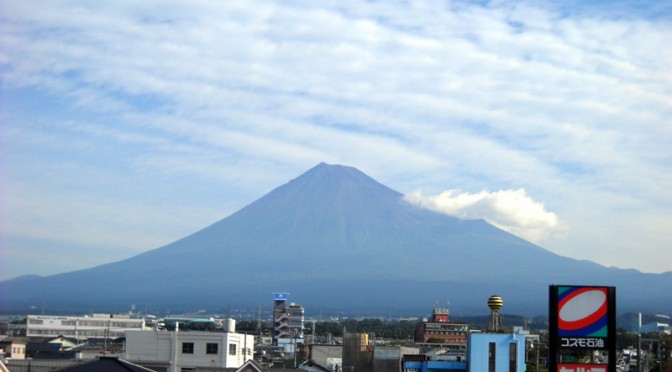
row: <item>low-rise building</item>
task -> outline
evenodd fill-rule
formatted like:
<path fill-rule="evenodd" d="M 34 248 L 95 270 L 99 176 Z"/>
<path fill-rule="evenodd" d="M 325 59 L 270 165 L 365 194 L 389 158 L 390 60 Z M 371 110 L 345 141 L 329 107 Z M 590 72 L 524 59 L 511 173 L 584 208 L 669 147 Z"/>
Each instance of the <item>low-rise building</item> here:
<path fill-rule="evenodd" d="M 351 372 L 355 371 L 362 372 L 371 372 L 373 369 L 373 347 L 369 343 L 369 335 L 365 333 L 346 333 L 343 338 L 342 357 L 342 367 L 344 372 Z"/>
<path fill-rule="evenodd" d="M 514 334 L 492 333 L 471 333 L 469 337 L 468 359 L 469 371 L 473 372 L 480 371 L 498 371 L 502 370 L 514 372 L 525 372 L 525 335 L 513 333 Z"/>
<path fill-rule="evenodd" d="M 449 319 L 449 312 L 447 308 L 441 308 L 434 306 L 433 313 L 431 319 L 418 323 L 415 335 L 415 343 L 419 345 L 434 345 L 454 351 L 464 353 L 466 350 L 468 334 L 468 326 L 466 323 L 451 321 Z"/>
<path fill-rule="evenodd" d="M 27 342 L 26 351 L 26 357 L 32 359 L 69 359 L 74 358 L 75 353 L 68 350 L 78 345 L 75 339 L 67 338 L 62 336 L 58 336 L 44 339 L 32 339 Z"/>
<path fill-rule="evenodd" d="M 319 367 L 328 371 L 340 371 L 342 368 L 342 363 L 343 347 L 340 345 L 326 345 L 310 344 L 308 347 L 308 356 L 307 364 L 319 366 Z"/>
<path fill-rule="evenodd" d="M 10 338 L 8 338 L 0 341 L 0 358 L 25 359 L 26 355 L 26 341 L 17 340 Z"/>
<path fill-rule="evenodd" d="M 420 351 L 418 348 L 414 348 L 398 346 L 385 346 L 375 345 L 373 353 L 373 372 L 391 372 L 402 371 L 402 359 L 410 355 L 420 355 Z"/>
<path fill-rule="evenodd" d="M 26 336 L 31 337 L 50 337 L 63 336 L 73 338 L 77 340 L 86 340 L 90 338 L 114 338 L 123 337 L 126 330 L 140 330 L 147 329 L 144 319 L 139 319 L 131 318 L 125 314 L 94 314 L 91 316 L 65 316 L 43 315 L 28 315 L 27 319 Z"/>
<path fill-rule="evenodd" d="M 475 332 L 468 335 L 468 354 L 466 359 L 456 359 L 451 356 L 443 358 L 438 355 L 404 355 L 402 362 L 404 372 L 438 372 L 442 371 L 467 372 L 500 371 L 525 372 L 525 335 L 520 334 L 486 333 Z"/>
<path fill-rule="evenodd" d="M 135 372 L 155 372 L 152 370 L 129 362 L 114 356 L 102 356 L 84 363 L 70 366 L 58 370 L 62 372 L 96 372 L 100 371 L 111 372 L 126 372 L 130 371 Z"/>
<path fill-rule="evenodd" d="M 650 333 L 669 334 L 671 333 L 671 329 L 669 324 L 665 323 L 657 322 L 653 322 L 642 326 L 640 333 Z"/>
<path fill-rule="evenodd" d="M 194 371 L 199 368 L 238 368 L 254 356 L 254 336 L 250 335 L 235 333 L 233 328 L 229 328 L 230 332 L 168 331 L 138 331 L 132 330 L 126 332 L 126 351 L 123 359 L 157 371 L 176 372 Z"/>

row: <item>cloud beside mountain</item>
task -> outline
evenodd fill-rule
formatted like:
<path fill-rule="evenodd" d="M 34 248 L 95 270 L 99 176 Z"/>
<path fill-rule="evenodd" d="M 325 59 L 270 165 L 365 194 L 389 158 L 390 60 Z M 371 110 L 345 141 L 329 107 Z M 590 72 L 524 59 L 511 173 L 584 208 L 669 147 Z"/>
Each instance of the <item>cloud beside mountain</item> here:
<path fill-rule="evenodd" d="M 492 192 L 486 190 L 476 193 L 459 192 L 459 190 L 448 190 L 436 195 L 423 195 L 420 190 L 406 195 L 405 199 L 411 203 L 424 208 L 463 219 L 483 219 L 496 226 L 506 231 L 536 243 L 546 240 L 565 231 L 566 227 L 559 219 L 555 213 L 546 210 L 544 203 L 533 200 L 526 192 L 524 188 L 503 190 Z"/>

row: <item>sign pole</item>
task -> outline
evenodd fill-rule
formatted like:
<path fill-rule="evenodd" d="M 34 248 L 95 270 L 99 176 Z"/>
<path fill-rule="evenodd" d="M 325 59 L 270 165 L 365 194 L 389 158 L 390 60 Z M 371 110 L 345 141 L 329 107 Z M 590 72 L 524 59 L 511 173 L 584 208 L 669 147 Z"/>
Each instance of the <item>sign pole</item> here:
<path fill-rule="evenodd" d="M 550 371 L 556 372 L 558 369 L 557 367 L 559 350 L 558 345 L 558 291 L 557 286 L 551 285 L 549 288 L 549 352 L 549 358 L 548 362 Z"/>

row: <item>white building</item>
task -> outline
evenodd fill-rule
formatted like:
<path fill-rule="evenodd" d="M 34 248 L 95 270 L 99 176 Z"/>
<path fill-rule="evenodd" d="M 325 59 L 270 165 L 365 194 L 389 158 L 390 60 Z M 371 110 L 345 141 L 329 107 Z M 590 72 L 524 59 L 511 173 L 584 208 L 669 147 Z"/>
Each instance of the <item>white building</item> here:
<path fill-rule="evenodd" d="M 670 316 L 659 314 L 655 314 L 655 321 L 641 326 L 640 327 L 639 333 L 652 333 L 667 334 L 671 334 L 670 320 Z M 641 324 L 641 313 L 640 315 L 639 323 Z"/>
<path fill-rule="evenodd" d="M 61 336 L 73 338 L 79 340 L 85 340 L 89 338 L 114 338 L 123 337 L 126 330 L 140 330 L 147 329 L 144 319 L 135 319 L 123 314 L 93 314 L 93 316 L 63 316 L 41 315 L 28 315 L 26 334 L 29 337 L 52 337 Z"/>
<path fill-rule="evenodd" d="M 175 372 L 182 372 L 193 371 L 197 368 L 237 368 L 253 357 L 254 349 L 254 336 L 229 332 L 158 331 L 126 331 L 126 350 L 124 358 L 129 361 L 158 371 Z M 227 328 L 233 332 L 235 326 Z"/>
<path fill-rule="evenodd" d="M 657 322 L 653 322 L 643 325 L 640 329 L 640 333 L 650 333 L 667 334 L 671 334 L 671 329 L 669 323 Z"/>

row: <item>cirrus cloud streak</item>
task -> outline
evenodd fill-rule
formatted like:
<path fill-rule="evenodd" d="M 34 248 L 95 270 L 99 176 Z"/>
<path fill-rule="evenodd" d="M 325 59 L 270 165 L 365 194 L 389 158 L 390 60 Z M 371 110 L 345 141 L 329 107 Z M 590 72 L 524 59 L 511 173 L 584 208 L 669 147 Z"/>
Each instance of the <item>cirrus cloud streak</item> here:
<path fill-rule="evenodd" d="M 220 209 L 222 218 L 321 161 L 353 165 L 400 192 L 421 189 L 434 196 L 447 189 L 500 190 L 503 194 L 484 192 L 463 196 L 455 190 L 447 199 L 459 204 L 466 218 L 486 216 L 514 233 L 544 242 L 549 250 L 571 257 L 654 272 L 671 270 L 670 264 L 660 259 L 672 243 L 668 213 L 672 205 L 672 149 L 672 50 L 667 45 L 672 34 L 670 6 L 620 1 L 608 4 L 581 3 L 581 8 L 547 2 L 393 1 L 312 2 L 234 1 L 66 1 L 0 1 L 0 154 L 2 198 L 0 237 L 39 237 L 61 243 L 138 253 L 153 248 L 142 231 L 173 238 L 176 225 L 190 232 L 202 227 L 203 219 L 193 217 L 203 208 L 212 219 Z M 91 218 L 86 204 L 124 206 L 110 216 L 138 221 L 123 242 L 113 238 L 122 223 Z M 7 264 L 0 275 L 30 272 L 30 267 Z M 530 206 L 527 216 L 515 211 L 506 200 Z M 65 225 L 61 221 L 79 221 L 97 234 L 82 234 L 76 222 Z M 23 249 L 39 252 L 40 247 L 12 246 L 14 258 Z M 45 200 L 47 213 L 25 200 Z M 550 209 L 563 219 L 553 226 Z"/>

